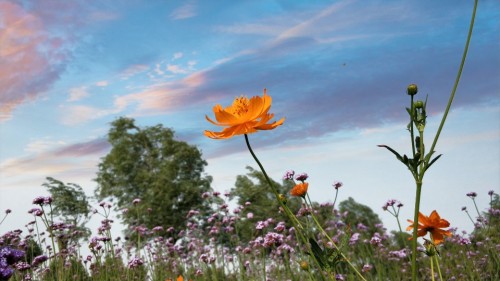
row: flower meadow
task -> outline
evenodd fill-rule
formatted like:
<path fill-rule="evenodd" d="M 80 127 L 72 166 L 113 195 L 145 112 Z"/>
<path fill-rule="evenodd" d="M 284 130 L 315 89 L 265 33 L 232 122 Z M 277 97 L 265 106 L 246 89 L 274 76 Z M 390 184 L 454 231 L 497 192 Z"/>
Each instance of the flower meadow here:
<path fill-rule="evenodd" d="M 417 84 L 409 84 L 406 94 L 410 101 L 406 110 L 409 120 L 408 126 L 410 155 L 401 154 L 384 143 L 378 146 L 387 150 L 409 170 L 415 182 L 414 218 L 400 218 L 400 209 L 408 207 L 394 198 L 381 203 L 381 210 L 393 216 L 399 227 L 397 231 L 388 231 L 369 207 L 356 203 L 353 198 L 337 203 L 338 194 L 347 187 L 337 181 L 330 186 L 332 202 L 312 202 L 308 193 L 310 187 L 308 174 L 288 170 L 284 172 L 281 185 L 271 179 L 250 143 L 250 138 L 277 130 L 287 120 L 283 117 L 274 121 L 274 114 L 270 112 L 272 99 L 265 88 L 262 96 L 236 97 L 228 107 L 218 104 L 213 107 L 214 118 L 206 116 L 208 122 L 221 130 L 204 130 L 205 137 L 220 141 L 232 138 L 242 138 L 251 156 L 260 169 L 251 171 L 266 188 L 246 198 L 240 193 L 209 191 L 200 192 L 192 202 L 200 202 L 205 209 L 193 208 L 187 212 L 176 212 L 173 216 L 182 218 L 182 224 L 175 227 L 162 223 L 152 226 L 141 223 L 145 218 L 157 216 L 153 202 L 138 197 L 125 202 L 102 201 L 94 203 L 90 216 L 101 221 L 99 228 L 93 230 L 83 227 L 89 216 L 68 218 L 67 214 L 87 214 L 87 202 L 78 189 L 65 190 L 65 185 L 49 190 L 58 196 L 39 196 L 32 200 L 33 208 L 25 211 L 32 216 L 23 229 L 10 230 L 0 234 L 0 280 L 149 280 L 153 281 L 180 280 L 292 280 L 500 280 L 500 195 L 493 190 L 484 195 L 472 191 L 464 195 L 463 215 L 473 223 L 474 230 L 470 233 L 454 228 L 453 223 L 440 215 L 438 205 L 429 215 L 420 212 L 420 199 L 426 172 L 441 156 L 435 149 L 455 95 L 466 59 L 473 28 L 477 2 L 475 1 L 470 27 L 457 77 L 437 133 L 433 136 L 425 134 L 427 98 L 419 100 Z M 115 217 L 126 219 L 127 230 L 121 235 L 113 235 L 111 230 L 116 226 Z M 120 120 L 114 134 L 137 128 L 128 120 Z M 489 206 L 478 206 L 475 197 L 489 195 Z M 102 182 L 114 182 L 105 171 L 106 163 L 100 166 Z M 171 211 L 193 198 L 182 198 L 186 193 L 175 200 Z M 101 195 L 111 197 L 119 184 L 109 185 Z M 83 205 L 65 205 L 63 195 L 76 201 L 84 201 Z M 264 214 L 256 212 L 264 207 L 263 199 L 273 203 Z M 189 178 L 193 170 L 186 165 L 181 174 Z M 172 141 L 173 150 L 189 149 Z M 0 223 L 4 222 L 13 210 L 7 209 Z M 145 146 L 154 147 L 143 134 Z M 142 171 L 137 177 L 147 179 Z M 143 159 L 151 156 L 137 154 Z M 193 187 L 187 183 L 180 188 Z M 247 185 L 256 187 L 247 179 Z M 51 183 L 59 183 L 51 178 Z"/>
<path fill-rule="evenodd" d="M 79 232 L 74 225 L 61 223 L 49 216 L 53 201 L 51 197 L 38 197 L 33 200 L 34 208 L 27 211 L 34 216 L 24 230 L 18 229 L 6 232 L 0 238 L 0 280 L 251 280 L 360 280 L 359 276 L 350 268 L 349 263 L 354 266 L 365 280 L 411 280 L 411 260 L 410 235 L 403 231 L 388 232 L 381 223 L 371 226 L 360 223 L 353 225 L 346 224 L 348 213 L 342 212 L 331 203 L 309 204 L 301 196 L 287 200 L 303 200 L 295 216 L 297 225 L 307 228 L 307 235 L 314 241 L 312 249 L 300 243 L 299 232 L 296 228 L 273 216 L 253 224 L 254 233 L 249 241 L 243 241 L 238 238 L 238 222 L 252 219 L 252 213 L 247 211 L 252 205 L 251 201 L 230 210 L 230 193 L 211 192 L 199 194 L 213 206 L 213 212 L 205 222 L 200 221 L 199 212 L 194 209 L 185 215 L 186 223 L 183 229 L 164 229 L 161 225 L 153 228 L 137 227 L 132 229 L 143 242 L 139 249 L 123 237 L 113 237 L 110 231 L 114 224 L 113 220 L 108 219 L 112 211 L 112 203 L 102 202 L 95 208 L 93 216 L 101 217 L 101 224 L 87 241 L 83 241 Z M 419 226 L 419 242 L 417 259 L 420 280 L 433 280 L 442 275 L 445 280 L 497 280 L 500 276 L 500 198 L 494 191 L 489 191 L 490 204 L 483 212 L 471 214 L 463 207 L 464 216 L 469 216 L 476 227 L 471 234 L 454 228 L 435 211 L 429 216 L 420 213 Z M 399 210 L 405 206 L 397 200 L 389 199 L 381 209 L 392 214 L 399 224 Z M 293 171 L 288 171 L 284 177 L 291 181 L 297 181 L 296 187 L 307 183 L 305 174 L 294 175 Z M 464 204 L 476 207 L 474 199 L 478 194 L 471 192 L 464 196 Z M 321 220 L 322 232 L 314 227 L 313 216 Z M 341 182 L 332 186 L 332 193 L 343 189 Z M 85 257 L 81 254 L 81 248 L 88 248 L 91 253 Z M 164 233 L 174 234 L 180 239 L 165 238 Z M 135 200 L 129 205 L 142 204 L 141 200 Z M 4 220 L 12 210 L 6 210 Z M 315 257 L 320 266 L 315 266 Z M 411 221 L 405 225 L 412 227 Z M 433 258 L 435 262 L 431 268 Z"/>

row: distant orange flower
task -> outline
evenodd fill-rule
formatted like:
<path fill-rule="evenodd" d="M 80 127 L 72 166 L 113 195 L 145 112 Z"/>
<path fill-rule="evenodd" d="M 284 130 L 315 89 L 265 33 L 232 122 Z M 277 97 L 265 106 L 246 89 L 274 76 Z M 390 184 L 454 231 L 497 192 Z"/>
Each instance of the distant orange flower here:
<path fill-rule="evenodd" d="M 290 191 L 291 196 L 304 197 L 307 192 L 308 188 L 308 183 L 306 182 L 302 182 L 304 183 L 299 183 L 293 187 Z"/>
<path fill-rule="evenodd" d="M 176 280 L 177 281 L 184 281 L 183 277 L 181 276 L 183 275 L 179 275 Z M 172 279 L 168 278 L 164 281 L 172 281 Z"/>
<path fill-rule="evenodd" d="M 217 104 L 213 109 L 217 123 L 207 116 L 206 119 L 213 124 L 218 126 L 225 127 L 221 132 L 216 132 L 205 130 L 204 135 L 213 139 L 226 139 L 238 135 L 253 133 L 259 130 L 271 130 L 284 123 L 284 118 L 274 122 L 268 123 L 274 116 L 274 114 L 268 112 L 271 106 L 272 98 L 266 94 L 266 88 L 262 97 L 256 96 L 249 99 L 245 96 L 241 96 L 235 99 L 231 105 L 223 109 L 221 105 Z"/>
<path fill-rule="evenodd" d="M 429 217 L 426 216 L 419 212 L 418 221 L 418 231 L 417 233 L 418 237 L 425 236 L 429 232 L 433 241 L 435 245 L 442 243 L 444 239 L 444 236 L 450 236 L 452 235 L 450 231 L 444 230 L 441 228 L 449 227 L 450 223 L 446 220 L 441 218 L 438 213 L 434 210 Z M 407 221 L 412 224 L 408 226 L 406 230 L 408 231 L 413 229 L 413 223 L 412 219 Z"/>

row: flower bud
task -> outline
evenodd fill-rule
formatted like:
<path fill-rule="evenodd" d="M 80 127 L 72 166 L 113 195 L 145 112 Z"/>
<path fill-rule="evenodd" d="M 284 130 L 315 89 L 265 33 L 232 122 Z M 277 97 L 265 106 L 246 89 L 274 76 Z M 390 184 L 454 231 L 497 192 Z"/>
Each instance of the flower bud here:
<path fill-rule="evenodd" d="M 306 261 L 301 261 L 300 263 L 300 267 L 302 270 L 307 271 L 309 268 L 308 262 Z"/>
<path fill-rule="evenodd" d="M 286 204 L 287 202 L 287 198 L 284 194 L 280 194 L 279 193 L 278 198 L 283 204 Z"/>
<path fill-rule="evenodd" d="M 411 96 L 413 96 L 418 93 L 418 88 L 416 84 L 410 84 L 407 88 L 407 94 Z"/>
<path fill-rule="evenodd" d="M 424 105 L 423 101 L 419 101 L 421 100 L 417 101 L 414 103 L 415 108 L 420 109 L 418 108 L 423 108 L 424 106 Z"/>

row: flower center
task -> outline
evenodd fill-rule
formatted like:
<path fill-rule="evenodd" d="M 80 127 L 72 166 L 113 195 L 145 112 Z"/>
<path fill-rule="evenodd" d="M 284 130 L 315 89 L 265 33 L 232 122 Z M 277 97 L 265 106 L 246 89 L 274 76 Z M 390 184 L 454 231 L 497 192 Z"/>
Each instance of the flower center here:
<path fill-rule="evenodd" d="M 248 110 L 249 103 L 249 99 L 248 98 L 244 96 L 240 96 L 235 99 L 231 107 L 231 113 L 240 117 L 245 114 Z"/>

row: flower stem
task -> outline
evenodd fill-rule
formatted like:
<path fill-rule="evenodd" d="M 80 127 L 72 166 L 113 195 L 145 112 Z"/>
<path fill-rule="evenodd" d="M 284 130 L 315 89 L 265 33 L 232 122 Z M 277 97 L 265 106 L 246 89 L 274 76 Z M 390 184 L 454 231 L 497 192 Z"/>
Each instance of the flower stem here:
<path fill-rule="evenodd" d="M 417 278 L 417 274 L 418 272 L 416 263 L 417 253 L 417 244 L 418 221 L 419 211 L 421 192 L 422 186 L 422 182 L 420 179 L 416 184 L 416 194 L 415 198 L 416 198 L 415 202 L 414 219 L 413 231 L 412 240 L 412 257 L 411 261 L 412 269 L 412 281 L 414 281 L 418 280 Z"/>
<path fill-rule="evenodd" d="M 440 281 L 444 281 L 443 280 L 441 272 L 440 267 L 438 260 L 438 256 L 436 255 L 433 257 L 435 258 L 436 266 L 440 280 Z"/>
<path fill-rule="evenodd" d="M 455 95 L 461 76 L 467 55 L 474 24 L 475 18 L 478 2 L 478 0 L 475 0 L 471 19 L 467 38 L 459 69 L 457 75 L 453 88 L 451 92 L 449 100 L 441 121 L 441 122 L 431 147 L 429 151 L 431 153 L 433 152 L 436 145 L 442 129 L 446 120 L 447 116 Z"/>
<path fill-rule="evenodd" d="M 312 204 L 308 194 L 307 193 L 307 198 L 309 201 L 308 203 L 305 197 L 304 200 L 306 203 L 306 207 L 309 207 L 311 210 L 310 214 L 314 221 L 316 225 L 325 236 L 332 244 L 334 248 L 338 251 L 341 256 L 348 264 L 356 274 L 362 280 L 366 281 L 366 280 L 363 276 L 356 268 L 351 262 L 344 254 L 338 246 L 323 228 L 319 222 L 314 214 L 312 207 Z"/>
<path fill-rule="evenodd" d="M 279 192 L 272 182 L 268 175 L 263 166 L 253 151 L 249 142 L 248 135 L 244 133 L 246 144 L 252 156 L 257 163 L 263 174 L 265 178 L 272 190 L 277 200 L 285 213 L 291 221 L 293 226 L 296 231 L 297 236 L 302 240 L 303 245 L 309 245 L 302 232 L 303 228 L 299 221 L 297 219 L 292 213 L 289 209 L 279 198 Z M 319 271 L 324 280 L 324 275 L 322 271 L 318 261 L 314 255 L 311 256 L 320 269 Z M 309 249 L 310 251 L 310 246 L 307 246 Z"/>
<path fill-rule="evenodd" d="M 434 272 L 433 257 L 430 258 L 431 275 L 431 280 L 434 281 L 435 281 Z"/>

